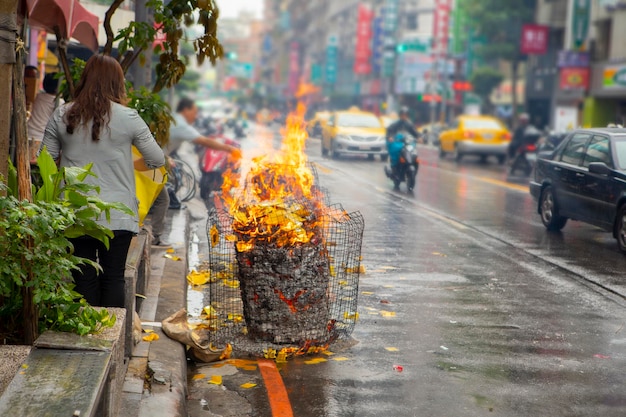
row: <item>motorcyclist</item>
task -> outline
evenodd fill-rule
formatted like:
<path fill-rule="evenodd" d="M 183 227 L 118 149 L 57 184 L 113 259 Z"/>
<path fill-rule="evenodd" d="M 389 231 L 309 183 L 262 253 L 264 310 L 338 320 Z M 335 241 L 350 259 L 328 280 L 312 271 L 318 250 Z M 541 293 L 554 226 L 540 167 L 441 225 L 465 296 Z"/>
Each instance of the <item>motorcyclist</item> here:
<path fill-rule="evenodd" d="M 405 106 L 403 106 L 398 113 L 399 119 L 388 126 L 386 130 L 386 137 L 388 142 L 393 141 L 397 133 L 404 131 L 408 132 L 410 134 L 416 138 L 420 136 L 414 127 L 413 123 L 410 119 L 408 113 L 408 108 Z"/>
<path fill-rule="evenodd" d="M 408 115 L 408 107 L 403 106 L 398 113 L 399 119 L 388 126 L 386 130 L 386 140 L 389 156 L 391 169 L 385 168 L 386 175 L 390 178 L 396 173 L 396 167 L 399 161 L 402 145 L 396 142 L 398 135 L 405 131 L 417 139 L 420 135 L 416 130 Z M 398 188 L 397 183 L 394 188 L 394 190 Z"/>
<path fill-rule="evenodd" d="M 514 158 L 518 148 L 524 144 L 525 140 L 525 132 L 530 123 L 530 119 L 528 113 L 521 113 L 518 117 L 518 125 L 514 131 L 512 139 L 509 145 L 508 151 L 508 155 L 510 159 Z"/>

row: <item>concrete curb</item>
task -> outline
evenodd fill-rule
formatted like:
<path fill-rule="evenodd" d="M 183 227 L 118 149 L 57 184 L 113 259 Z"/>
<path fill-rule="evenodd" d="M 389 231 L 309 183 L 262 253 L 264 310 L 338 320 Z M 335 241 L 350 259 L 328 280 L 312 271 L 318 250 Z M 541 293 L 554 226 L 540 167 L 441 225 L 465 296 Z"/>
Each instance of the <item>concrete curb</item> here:
<path fill-rule="evenodd" d="M 189 231 L 189 213 L 185 210 L 177 211 L 169 210 L 166 222 L 166 237 L 175 251 L 165 258 L 167 248 L 152 248 L 150 260 L 151 266 L 150 276 L 139 315 L 143 329 L 152 329 L 159 336 L 158 340 L 151 342 L 142 341 L 134 347 L 125 379 L 120 417 L 187 417 L 187 368 L 185 346 L 167 337 L 160 328 L 160 322 L 187 305 L 187 286 L 186 277 L 188 269 Z M 180 260 L 171 259 L 176 257 Z"/>

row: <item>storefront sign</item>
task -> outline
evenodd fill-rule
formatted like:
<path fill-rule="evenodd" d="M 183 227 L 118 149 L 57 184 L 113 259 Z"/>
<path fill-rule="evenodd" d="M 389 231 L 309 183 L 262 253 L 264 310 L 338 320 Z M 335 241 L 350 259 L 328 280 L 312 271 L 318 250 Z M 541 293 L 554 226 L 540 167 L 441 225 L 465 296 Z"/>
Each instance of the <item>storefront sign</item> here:
<path fill-rule="evenodd" d="M 439 56 L 446 55 L 448 51 L 449 25 L 450 21 L 450 15 L 452 7 L 452 0 L 435 0 L 435 8 L 433 26 L 433 50 L 434 54 Z"/>
<path fill-rule="evenodd" d="M 585 68 L 590 66 L 590 60 L 589 53 L 585 52 L 563 50 L 558 52 L 558 60 L 557 65 L 559 68 L 570 67 Z"/>
<path fill-rule="evenodd" d="M 371 48 L 372 30 L 372 22 L 374 14 L 370 8 L 364 4 L 359 4 L 358 13 L 355 52 L 355 56 L 353 72 L 358 75 L 371 74 L 371 58 L 372 52 Z"/>
<path fill-rule="evenodd" d="M 591 6 L 591 0 L 574 0 L 569 7 L 573 7 L 572 14 L 572 45 L 574 49 L 579 49 L 583 46 L 588 34 Z"/>
<path fill-rule="evenodd" d="M 297 42 L 292 42 L 290 46 L 289 63 L 289 82 L 288 86 L 290 94 L 294 94 L 297 90 L 300 79 L 300 44 Z"/>
<path fill-rule="evenodd" d="M 329 35 L 327 40 L 326 59 L 325 75 L 325 79 L 328 84 L 333 84 L 336 82 L 337 74 L 337 68 L 338 46 L 338 39 L 336 35 Z"/>
<path fill-rule="evenodd" d="M 589 75 L 590 73 L 588 68 L 561 68 L 560 73 L 560 88 L 563 90 L 586 90 L 589 85 Z"/>
<path fill-rule="evenodd" d="M 626 65 L 612 65 L 604 68 L 603 73 L 603 88 L 622 88 L 626 87 Z"/>
<path fill-rule="evenodd" d="M 532 24 L 524 24 L 522 27 L 522 35 L 521 39 L 520 52 L 527 55 L 541 55 L 546 53 L 548 48 L 548 40 L 549 28 L 548 26 Z"/>

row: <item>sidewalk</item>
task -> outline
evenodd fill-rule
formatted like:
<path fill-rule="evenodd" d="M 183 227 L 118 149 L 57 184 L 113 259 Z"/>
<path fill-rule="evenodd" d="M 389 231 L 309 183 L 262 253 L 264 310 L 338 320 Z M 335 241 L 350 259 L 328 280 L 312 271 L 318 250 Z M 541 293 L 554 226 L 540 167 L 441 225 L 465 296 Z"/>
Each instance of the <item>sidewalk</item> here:
<path fill-rule="evenodd" d="M 175 253 L 167 253 L 167 248 L 156 247 L 148 248 L 151 252 L 150 263 L 151 270 L 145 296 L 139 314 L 143 330 L 152 329 L 159 336 L 158 340 L 151 342 L 142 341 L 135 346 L 129 363 L 124 385 L 122 403 L 119 416 L 130 417 L 187 417 L 186 397 L 187 393 L 187 366 L 184 345 L 170 339 L 161 330 L 161 321 L 187 305 L 187 284 L 186 277 L 188 269 L 189 228 L 190 220 L 188 210 L 169 210 L 166 221 L 165 237 L 172 245 Z M 145 377 L 152 374 L 151 378 Z"/>

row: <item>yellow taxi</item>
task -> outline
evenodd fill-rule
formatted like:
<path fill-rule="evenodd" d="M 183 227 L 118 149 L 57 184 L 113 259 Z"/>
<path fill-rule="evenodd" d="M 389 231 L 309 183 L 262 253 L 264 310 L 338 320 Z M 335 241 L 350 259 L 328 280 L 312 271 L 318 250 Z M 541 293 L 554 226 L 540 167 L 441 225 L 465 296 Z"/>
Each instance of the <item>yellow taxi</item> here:
<path fill-rule="evenodd" d="M 315 113 L 313 117 L 307 124 L 307 132 L 310 137 L 321 137 L 327 122 L 330 117 L 331 113 L 327 111 L 320 111 Z"/>
<path fill-rule="evenodd" d="M 439 134 L 439 154 L 440 158 L 444 158 L 448 154 L 454 154 L 458 162 L 466 155 L 476 155 L 481 157 L 481 160 L 486 161 L 489 156 L 495 156 L 500 164 L 504 163 L 506 159 L 508 147 L 511 139 L 511 134 L 504 124 L 497 118 L 489 116 L 467 115 L 461 115 L 454 120 L 450 127 Z"/>
<path fill-rule="evenodd" d="M 384 161 L 388 159 L 388 155 L 385 138 L 386 131 L 381 121 L 374 113 L 360 110 L 357 108 L 352 108 L 342 111 L 336 111 L 332 113 L 326 124 L 326 128 L 322 131 L 322 156 L 330 155 L 335 158 L 342 154 L 361 155 L 367 155 L 369 159 L 373 159 L 376 154 Z"/>

